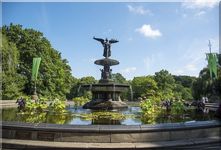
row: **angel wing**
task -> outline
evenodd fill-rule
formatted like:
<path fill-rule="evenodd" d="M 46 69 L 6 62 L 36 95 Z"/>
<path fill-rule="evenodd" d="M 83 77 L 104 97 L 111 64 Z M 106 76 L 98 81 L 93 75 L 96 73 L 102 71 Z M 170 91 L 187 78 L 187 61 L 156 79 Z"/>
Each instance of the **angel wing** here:
<path fill-rule="evenodd" d="M 110 42 L 108 43 L 115 43 L 120 42 L 118 40 L 112 39 L 108 41 Z"/>
<path fill-rule="evenodd" d="M 104 43 L 104 39 L 98 38 L 93 37 L 93 39 L 101 42 L 102 43 Z"/>

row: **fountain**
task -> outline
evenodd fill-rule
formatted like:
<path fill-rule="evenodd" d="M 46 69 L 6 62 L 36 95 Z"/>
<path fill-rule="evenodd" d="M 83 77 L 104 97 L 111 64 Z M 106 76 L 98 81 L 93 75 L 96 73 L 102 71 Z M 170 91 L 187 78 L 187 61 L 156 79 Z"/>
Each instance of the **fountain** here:
<path fill-rule="evenodd" d="M 130 88 L 130 86 L 126 84 L 115 83 L 112 78 L 112 70 L 110 66 L 118 65 L 119 61 L 112 59 L 108 58 L 111 56 L 111 44 L 113 43 L 117 43 L 118 41 L 113 39 L 109 40 L 106 38 L 107 39 L 94 38 L 96 37 L 92 38 L 98 41 L 103 45 L 104 49 L 103 55 L 105 58 L 97 60 L 93 63 L 97 64 L 95 65 L 99 65 L 103 66 L 103 69 L 100 69 L 101 73 L 101 78 L 97 84 L 83 85 L 80 86 L 84 89 L 89 90 L 92 92 L 92 100 L 84 105 L 83 108 L 88 109 L 112 109 L 127 108 L 127 107 L 126 103 L 122 102 L 120 96 L 122 92 L 124 92 Z"/>

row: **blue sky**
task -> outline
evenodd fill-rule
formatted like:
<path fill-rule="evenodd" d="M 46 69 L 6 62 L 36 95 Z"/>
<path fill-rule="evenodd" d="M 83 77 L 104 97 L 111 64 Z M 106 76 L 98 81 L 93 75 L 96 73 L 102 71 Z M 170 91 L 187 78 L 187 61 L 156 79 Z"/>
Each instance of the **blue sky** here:
<path fill-rule="evenodd" d="M 152 2 L 140 3 L 78 3 L 74 2 L 64 3 L 2 3 L 2 25 L 8 25 L 12 22 L 14 24 L 20 24 L 25 28 L 32 28 L 43 32 L 45 37 L 50 41 L 53 47 L 62 53 L 62 57 L 67 59 L 72 69 L 72 75 L 78 78 L 85 76 L 93 76 L 98 80 L 100 77 L 99 67 L 93 63 L 96 59 L 102 59 L 103 49 L 100 43 L 92 39 L 95 36 L 101 38 L 114 38 L 120 41 L 112 46 L 112 54 L 111 58 L 119 60 L 121 64 L 112 67 L 114 73 L 120 73 L 128 79 L 133 79 L 134 76 L 151 75 L 162 69 L 167 69 L 171 74 L 198 76 L 200 70 L 207 65 L 205 58 L 205 53 L 208 52 L 208 40 L 211 40 L 213 52 L 219 52 L 219 12 L 218 1 L 206 3 L 202 0 L 198 0 L 193 3 L 182 2 L 150 3 Z"/>

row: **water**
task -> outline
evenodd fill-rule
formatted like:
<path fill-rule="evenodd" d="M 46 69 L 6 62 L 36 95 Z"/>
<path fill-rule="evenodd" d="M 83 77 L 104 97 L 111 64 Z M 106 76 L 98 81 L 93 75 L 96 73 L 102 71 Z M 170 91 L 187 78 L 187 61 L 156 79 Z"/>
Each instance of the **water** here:
<path fill-rule="evenodd" d="M 160 116 L 156 119 L 152 119 L 142 118 L 141 108 L 137 106 L 131 106 L 127 109 L 121 110 L 113 110 L 108 112 L 104 111 L 103 112 L 90 110 L 91 109 L 84 109 L 80 107 L 76 108 L 75 107 L 71 107 L 67 108 L 67 112 L 63 114 L 57 114 L 49 112 L 38 113 L 38 114 L 34 113 L 22 112 L 18 112 L 17 108 L 13 108 L 3 109 L 1 113 L 3 122 L 4 121 L 16 121 L 20 122 L 43 123 L 65 124 L 80 125 L 102 124 L 123 125 L 132 125 L 151 124 L 162 123 L 185 122 L 197 121 L 210 120 L 214 120 L 214 112 L 202 113 L 196 113 L 195 110 L 191 109 L 185 114 L 181 117 L 173 117 L 165 115 Z"/>

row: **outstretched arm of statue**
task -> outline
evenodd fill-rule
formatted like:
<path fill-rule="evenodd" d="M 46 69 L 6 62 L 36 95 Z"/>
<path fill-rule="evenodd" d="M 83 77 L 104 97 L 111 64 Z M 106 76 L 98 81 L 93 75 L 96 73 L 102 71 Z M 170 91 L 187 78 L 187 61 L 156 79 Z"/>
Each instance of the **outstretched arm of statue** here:
<path fill-rule="evenodd" d="M 102 43 L 104 43 L 104 39 L 98 38 L 93 37 L 93 39 L 101 42 Z"/>
<path fill-rule="evenodd" d="M 116 43 L 120 41 L 113 39 L 112 39 L 108 42 L 111 43 Z"/>

